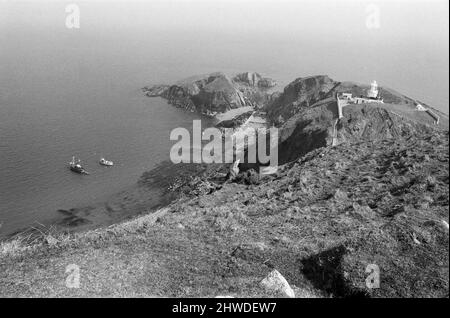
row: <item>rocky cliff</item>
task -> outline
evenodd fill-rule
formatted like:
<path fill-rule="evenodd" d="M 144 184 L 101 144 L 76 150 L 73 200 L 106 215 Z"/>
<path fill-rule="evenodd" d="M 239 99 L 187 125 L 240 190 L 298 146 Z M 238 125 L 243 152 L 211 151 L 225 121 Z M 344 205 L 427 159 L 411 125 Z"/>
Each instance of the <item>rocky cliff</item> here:
<path fill-rule="evenodd" d="M 280 138 L 279 157 L 281 162 L 287 162 L 295 159 L 316 148 L 344 143 L 356 143 L 364 141 L 378 141 L 390 138 L 402 139 L 415 135 L 429 134 L 437 130 L 448 130 L 448 117 L 441 113 L 442 119 L 440 125 L 434 125 L 431 117 L 424 113 L 416 110 L 414 100 L 387 88 L 380 88 L 385 104 L 370 103 L 346 106 L 343 111 L 343 118 L 338 119 L 336 93 L 349 92 L 356 96 L 365 95 L 369 87 L 349 82 L 337 82 L 324 75 L 296 79 L 285 88 L 283 92 L 274 98 L 266 107 L 269 122 L 276 125 L 280 128 Z"/>
<path fill-rule="evenodd" d="M 276 95 L 267 107 L 267 114 L 271 122 L 280 124 L 294 115 L 303 109 L 313 106 L 315 103 L 332 96 L 334 91 L 333 90 L 339 83 L 334 81 L 326 75 L 322 75 L 318 76 L 313 76 L 296 79 L 285 87 L 283 93 Z"/>
<path fill-rule="evenodd" d="M 159 96 L 165 98 L 171 104 L 178 107 L 208 115 L 213 115 L 217 113 L 223 113 L 229 110 L 245 106 L 251 106 L 256 107 L 262 105 L 266 99 L 266 89 L 274 86 L 274 81 L 268 78 L 264 78 L 257 73 L 245 73 L 239 74 L 233 79 L 220 72 L 199 76 L 195 76 L 172 85 L 159 85 L 144 87 L 143 90 L 147 96 L 152 97 Z"/>
<path fill-rule="evenodd" d="M 276 84 L 276 83 L 273 79 L 265 77 L 262 77 L 259 73 L 253 72 L 246 72 L 238 74 L 233 78 L 234 81 L 239 83 L 243 83 L 252 87 L 269 88 L 273 88 Z"/>

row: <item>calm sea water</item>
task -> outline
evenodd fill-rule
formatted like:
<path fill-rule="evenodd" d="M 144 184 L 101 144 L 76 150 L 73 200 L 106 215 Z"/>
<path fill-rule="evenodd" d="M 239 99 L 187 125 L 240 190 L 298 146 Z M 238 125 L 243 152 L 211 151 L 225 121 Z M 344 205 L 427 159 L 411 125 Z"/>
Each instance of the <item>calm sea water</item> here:
<path fill-rule="evenodd" d="M 38 222 L 44 223 L 56 217 L 58 209 L 66 209 L 104 201 L 137 182 L 140 175 L 167 158 L 172 143 L 169 139 L 170 130 L 179 126 L 189 127 L 198 116 L 172 107 L 161 99 L 144 97 L 139 89 L 148 84 L 174 81 L 195 74 L 199 74 L 221 70 L 230 73 L 240 71 L 258 71 L 285 84 L 297 77 L 316 74 L 329 74 L 333 79 L 366 82 L 376 79 L 380 83 L 422 100 L 448 113 L 448 55 L 437 53 L 427 46 L 419 47 L 414 43 L 384 43 L 381 38 L 354 45 L 353 40 L 322 38 L 284 34 L 265 34 L 246 32 L 235 34 L 179 30 L 161 31 L 119 28 L 114 30 L 82 28 L 76 31 L 42 26 L 23 26 L 0 30 L 0 188 L 0 234 L 9 233 Z M 81 176 L 70 172 L 66 166 L 72 155 L 79 156 L 91 175 Z M 113 168 L 101 167 L 97 162 L 103 156 L 116 162 Z"/>

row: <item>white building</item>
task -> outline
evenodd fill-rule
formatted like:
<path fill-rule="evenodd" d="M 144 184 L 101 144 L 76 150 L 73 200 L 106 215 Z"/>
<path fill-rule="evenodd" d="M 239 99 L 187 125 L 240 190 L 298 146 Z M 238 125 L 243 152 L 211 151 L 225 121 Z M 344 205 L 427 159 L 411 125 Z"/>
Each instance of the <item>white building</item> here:
<path fill-rule="evenodd" d="M 354 97 L 351 93 L 347 93 L 337 94 L 338 117 L 341 118 L 343 117 L 343 113 L 342 108 L 348 105 L 353 104 L 376 103 L 384 103 L 382 99 L 380 98 L 379 94 L 378 83 L 374 80 L 371 84 L 370 88 L 367 92 L 367 96 Z"/>
<path fill-rule="evenodd" d="M 376 81 L 375 80 L 371 83 L 371 87 L 368 92 L 367 96 L 372 99 L 377 99 L 378 97 L 379 92 L 378 89 L 378 85 Z"/>
<path fill-rule="evenodd" d="M 418 102 L 416 105 L 416 110 L 419 111 L 426 111 L 427 109 L 420 104 Z"/>

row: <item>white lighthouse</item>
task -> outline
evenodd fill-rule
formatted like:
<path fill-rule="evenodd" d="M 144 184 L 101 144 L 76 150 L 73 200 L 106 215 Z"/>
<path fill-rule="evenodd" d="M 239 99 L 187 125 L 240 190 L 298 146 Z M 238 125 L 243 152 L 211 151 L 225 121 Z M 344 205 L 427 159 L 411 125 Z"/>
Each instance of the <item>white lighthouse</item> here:
<path fill-rule="evenodd" d="M 376 81 L 375 80 L 371 83 L 371 87 L 369 91 L 368 92 L 368 97 L 372 99 L 377 99 L 378 97 L 378 93 L 379 93 L 378 89 L 378 85 Z"/>

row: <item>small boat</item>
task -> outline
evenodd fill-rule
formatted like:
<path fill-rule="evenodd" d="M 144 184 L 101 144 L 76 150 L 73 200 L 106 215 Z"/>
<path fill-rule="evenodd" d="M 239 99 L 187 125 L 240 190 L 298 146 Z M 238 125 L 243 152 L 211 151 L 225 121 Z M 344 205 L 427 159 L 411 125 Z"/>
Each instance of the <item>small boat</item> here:
<path fill-rule="evenodd" d="M 81 174 L 90 174 L 81 166 L 80 161 L 79 159 L 75 159 L 75 157 L 72 157 L 72 161 L 70 162 L 69 163 L 69 167 L 71 171 Z"/>
<path fill-rule="evenodd" d="M 113 161 L 110 161 L 103 158 L 101 158 L 99 162 L 101 165 L 108 166 L 113 166 L 114 162 L 113 164 Z"/>

